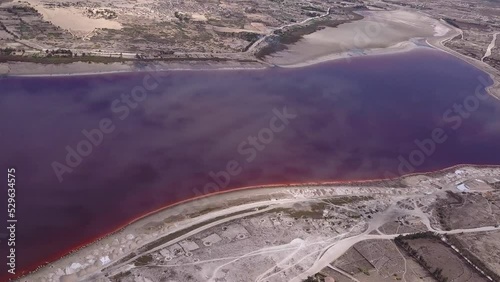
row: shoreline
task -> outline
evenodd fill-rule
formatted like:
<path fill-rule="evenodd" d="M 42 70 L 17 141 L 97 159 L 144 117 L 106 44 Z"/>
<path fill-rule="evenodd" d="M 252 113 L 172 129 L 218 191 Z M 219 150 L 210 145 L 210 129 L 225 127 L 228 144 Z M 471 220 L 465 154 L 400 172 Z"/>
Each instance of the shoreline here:
<path fill-rule="evenodd" d="M 138 73 L 152 71 L 164 72 L 173 71 L 213 71 L 236 70 L 263 70 L 276 67 L 279 68 L 303 68 L 324 63 L 340 61 L 340 60 L 376 56 L 397 54 L 411 51 L 420 48 L 427 48 L 424 46 L 420 46 L 410 41 L 404 41 L 385 48 L 373 48 L 360 50 L 355 52 L 351 51 L 339 53 L 334 53 L 309 60 L 305 60 L 298 63 L 276 65 L 263 61 L 255 61 L 255 63 L 231 61 L 222 62 L 210 61 L 200 61 L 194 60 L 181 63 L 171 63 L 159 61 L 145 62 L 138 61 L 135 63 L 144 63 L 142 67 L 137 67 L 130 63 L 91 64 L 95 67 L 109 67 L 114 64 L 115 69 L 103 70 L 88 70 L 80 72 L 63 73 L 62 70 L 69 67 L 77 69 L 79 64 L 88 64 L 84 63 L 72 63 L 61 65 L 49 65 L 36 63 L 16 62 L 10 64 L 21 66 L 31 70 L 30 66 L 40 67 L 44 68 L 48 66 L 58 68 L 57 72 L 44 72 L 38 73 L 22 72 L 18 72 L 3 74 L 0 71 L 0 77 L 42 77 L 40 78 L 51 77 L 95 76 L 104 75 Z M 430 48 L 441 50 L 429 44 Z"/>
<path fill-rule="evenodd" d="M 292 69 L 297 68 L 301 68 L 329 62 L 334 62 L 342 60 L 349 60 L 355 58 L 369 57 L 376 56 L 384 56 L 402 53 L 409 52 L 416 49 L 423 48 L 427 48 L 424 46 L 419 46 L 412 42 L 407 41 L 403 42 L 400 42 L 388 47 L 384 48 L 378 48 L 366 49 L 356 52 L 351 51 L 339 53 L 333 53 L 325 56 L 321 56 L 317 58 L 304 61 L 299 63 L 285 64 L 278 67 L 284 68 L 288 68 Z"/>
<path fill-rule="evenodd" d="M 91 76 L 139 73 L 151 71 L 167 72 L 170 71 L 212 71 L 235 70 L 263 70 L 274 67 L 283 68 L 303 68 L 319 64 L 340 61 L 338 60 L 375 56 L 396 54 L 410 51 L 417 48 L 423 48 L 409 41 L 405 41 L 386 48 L 365 49 L 358 52 L 350 52 L 334 53 L 298 63 L 281 65 L 275 65 L 265 62 L 246 63 L 226 62 L 206 62 L 200 63 L 195 60 L 182 63 L 167 63 L 160 61 L 154 61 L 146 63 L 141 67 L 137 67 L 130 63 L 92 64 L 97 70 L 87 70 L 80 72 L 77 70 L 82 63 L 71 63 L 63 65 L 50 65 L 50 67 L 58 69 L 54 72 L 29 73 L 29 71 L 8 73 L 4 74 L 0 73 L 0 77 L 34 77 L 41 78 L 60 77 Z M 27 69 L 34 69 L 30 67 L 44 68 L 49 65 L 37 63 L 12 62 L 11 65 L 21 66 Z M 66 68 L 72 68 L 74 72 L 68 73 L 61 72 Z M 100 67 L 104 68 L 112 66 L 110 70 L 99 70 Z"/>
<path fill-rule="evenodd" d="M 91 76 L 137 73 L 153 71 L 165 72 L 170 71 L 209 71 L 232 70 L 264 70 L 272 67 L 287 68 L 301 68 L 323 63 L 362 57 L 388 55 L 408 52 L 418 48 L 424 48 L 429 47 L 449 54 L 463 61 L 488 74 L 494 83 L 486 88 L 487 92 L 496 98 L 500 100 L 500 72 L 484 62 L 471 58 L 445 46 L 446 42 L 461 34 L 461 30 L 440 19 L 441 24 L 448 28 L 447 34 L 422 37 L 418 37 L 396 43 L 388 47 L 359 49 L 355 51 L 335 52 L 310 59 L 305 59 L 296 63 L 278 65 L 253 57 L 242 60 L 235 58 L 223 61 L 211 60 L 200 60 L 196 59 L 179 61 L 165 61 L 159 60 L 143 61 L 139 60 L 123 62 L 103 63 L 91 63 L 79 62 L 60 64 L 47 64 L 27 62 L 9 62 L 0 64 L 0 78 L 5 77 L 58 77 Z M 426 45 L 417 45 L 412 41 L 420 38 Z M 419 10 L 419 14 L 432 18 L 431 16 Z M 241 55 L 239 52 L 231 55 Z M 253 44 L 258 45 L 259 40 Z"/>
<path fill-rule="evenodd" d="M 237 195 L 246 196 L 245 200 L 251 201 L 254 191 L 256 195 L 262 192 L 269 193 L 270 190 L 277 190 L 296 187 L 329 185 L 336 186 L 348 184 L 352 185 L 401 179 L 416 175 L 425 175 L 445 172 L 462 167 L 500 167 L 500 165 L 481 165 L 460 164 L 435 171 L 406 174 L 396 178 L 387 178 L 345 181 L 314 182 L 306 183 L 275 184 L 248 186 L 221 191 L 184 200 L 150 211 L 131 220 L 110 232 L 89 240 L 67 251 L 62 255 L 55 259 L 51 259 L 49 264 L 77 255 L 79 251 L 95 246 L 115 235 L 119 234 L 131 226 L 138 225 L 143 221 L 149 220 L 153 217 L 196 203 L 202 200 L 217 198 L 234 197 L 238 199 Z M 444 43 L 459 34 L 456 29 L 451 28 L 449 32 L 443 36 L 424 39 L 430 47 L 419 46 L 409 41 L 401 42 L 387 48 L 367 49 L 357 53 L 336 53 L 301 63 L 283 66 L 275 66 L 282 68 L 301 68 L 323 63 L 361 57 L 389 55 L 413 50 L 417 48 L 430 48 L 445 52 L 459 59 L 488 74 L 494 82 L 485 88 L 491 96 L 500 99 L 500 92 L 497 92 L 500 85 L 497 74 L 490 69 L 494 69 L 485 63 L 476 60 L 461 54 L 445 46 Z M 151 71 L 148 67 L 152 65 L 177 66 L 173 68 L 161 69 L 155 69 L 154 71 L 203 71 L 226 70 L 261 70 L 270 68 L 270 66 L 263 63 L 245 63 L 231 64 L 234 62 L 204 62 L 200 64 L 192 61 L 179 64 L 155 62 L 138 69 L 110 70 L 98 72 L 47 74 L 29 74 L 9 75 L 5 77 L 38 77 L 42 78 L 84 76 L 94 76 L 114 74 L 141 73 Z M 40 269 L 47 268 L 46 264 L 40 265 L 35 268 Z M 25 272 L 23 276 L 37 273 L 36 269 L 34 272 Z M 23 64 L 34 64 L 44 67 L 47 65 L 32 63 L 19 63 Z"/>
<path fill-rule="evenodd" d="M 455 27 L 452 26 L 444 21 L 441 23 L 445 25 L 451 30 L 447 33 L 453 33 L 450 35 L 446 35 L 442 37 L 428 38 L 425 40 L 428 45 L 437 50 L 439 50 L 453 56 L 458 59 L 463 61 L 485 73 L 489 75 L 493 83 L 490 85 L 485 87 L 486 92 L 495 98 L 495 99 L 500 100 L 500 72 L 491 66 L 484 62 L 472 58 L 462 54 L 452 49 L 445 46 L 446 42 L 451 40 L 462 33 Z"/>
<path fill-rule="evenodd" d="M 231 200 L 235 201 L 239 200 L 245 202 L 241 205 L 258 203 L 263 201 L 259 197 L 266 196 L 271 197 L 270 201 L 274 201 L 273 195 L 283 194 L 283 189 L 295 189 L 327 186 L 326 189 L 333 189 L 344 186 L 351 186 L 370 187 L 362 185 L 371 184 L 375 185 L 390 181 L 401 181 L 407 178 L 418 176 L 432 176 L 450 173 L 461 168 L 475 168 L 479 169 L 492 168 L 500 168 L 500 165 L 460 164 L 444 168 L 426 172 L 415 172 L 403 175 L 393 178 L 380 178 L 346 181 L 309 182 L 299 183 L 255 185 L 236 188 L 207 194 L 184 200 L 179 201 L 151 211 L 137 217 L 110 232 L 104 234 L 65 251 L 58 255 L 54 255 L 54 259 L 46 260 L 43 264 L 39 264 L 31 270 L 21 270 L 13 279 L 21 281 L 21 279 L 35 275 L 39 275 L 45 270 L 49 270 L 49 268 L 59 268 L 55 264 L 68 265 L 74 256 L 79 256 L 80 252 L 104 245 L 107 241 L 111 242 L 114 236 L 144 228 L 147 223 L 155 222 L 155 218 L 166 218 L 170 216 L 174 217 L 180 215 L 184 215 L 184 219 L 168 222 L 175 228 L 164 235 L 185 229 L 187 224 L 215 212 L 223 211 L 228 208 L 222 204 L 220 209 L 211 210 L 210 203 L 221 201 L 226 202 Z M 190 214 L 186 212 L 186 208 L 191 208 L 196 206 L 198 210 Z M 113 259 L 114 263 L 124 256 Z M 103 267 L 104 268 L 113 265 L 113 262 Z M 216 201 L 207 201 L 207 199 L 216 199 Z M 190 217 L 187 216 L 196 214 L 196 216 Z M 405 187 L 396 189 L 407 189 Z M 203 213 L 202 210 L 208 210 Z"/>
<path fill-rule="evenodd" d="M 492 85 L 486 87 L 487 92 L 492 96 L 500 100 L 500 72 L 483 61 L 477 60 L 460 53 L 445 46 L 445 43 L 463 33 L 460 29 L 451 25 L 444 20 L 435 18 L 425 12 L 410 10 L 413 12 L 437 21 L 447 29 L 445 34 L 434 33 L 432 36 L 416 37 L 401 41 L 387 47 L 358 49 L 354 48 L 348 51 L 334 52 L 311 58 L 303 58 L 297 62 L 288 64 L 276 64 L 256 57 L 253 50 L 273 32 L 252 43 L 247 51 L 226 54 L 224 61 L 216 58 L 193 58 L 182 60 L 135 60 L 105 63 L 97 62 L 47 63 L 49 64 L 31 62 L 11 61 L 0 64 L 0 78 L 19 77 L 58 77 L 91 76 L 137 73 L 155 71 L 163 72 L 172 71 L 208 71 L 231 70 L 264 70 L 272 67 L 287 68 L 301 68 L 328 62 L 333 62 L 345 59 L 349 60 L 353 58 L 396 54 L 410 51 L 417 48 L 427 47 L 447 53 L 467 63 L 488 74 L 493 82 Z M 326 17 L 330 14 L 330 9 L 326 13 L 293 25 L 301 25 L 305 23 Z M 424 46 L 415 44 L 415 39 L 425 42 Z M 362 13 L 350 12 L 359 15 L 361 18 L 353 22 L 366 18 Z M 406 11 L 405 9 L 385 10 L 386 11 Z M 289 24 L 275 29 L 279 30 L 289 26 Z M 350 23 L 350 19 L 339 25 Z M 369 9 L 368 11 L 378 11 Z"/>
<path fill-rule="evenodd" d="M 153 71 L 165 72 L 168 71 L 209 71 L 232 70 L 259 70 L 266 69 L 268 66 L 263 63 L 257 62 L 253 63 L 231 62 L 226 62 L 222 63 L 214 61 L 210 62 L 203 62 L 195 60 L 183 63 L 166 63 L 161 61 L 143 62 L 139 61 L 130 63 L 92 64 L 92 66 L 101 70 L 91 70 L 77 71 L 82 63 L 71 63 L 63 65 L 49 65 L 53 68 L 57 68 L 55 72 L 43 72 L 39 73 L 17 72 L 4 74 L 0 73 L 0 79 L 2 76 L 7 78 L 16 77 L 35 77 L 39 78 L 62 77 L 87 76 L 94 76 L 118 74 L 139 73 Z M 10 64 L 27 68 L 33 66 L 39 68 L 45 68 L 47 65 L 36 63 L 14 62 Z M 68 73 L 61 72 L 66 68 L 73 69 L 74 72 Z M 138 64 L 145 63 L 139 67 L 134 65 L 134 63 Z"/>
<path fill-rule="evenodd" d="M 430 48 L 434 50 L 444 52 L 460 60 L 485 73 L 489 76 L 493 83 L 485 87 L 486 92 L 498 100 L 500 100 L 500 72 L 485 63 L 466 56 L 451 49 L 445 46 L 444 43 L 449 40 L 460 34 L 454 27 L 448 25 L 451 29 L 446 35 L 437 37 L 427 38 L 421 38 L 425 41 L 426 45 L 418 45 L 411 41 L 404 41 L 385 48 L 380 48 L 366 49 L 356 52 L 348 51 L 350 52 L 334 53 L 313 59 L 287 65 L 267 65 L 262 62 L 248 63 L 222 62 L 206 62 L 194 61 L 177 64 L 157 61 L 138 67 L 129 64 L 123 70 L 123 64 L 119 63 L 122 69 L 118 68 L 114 69 L 97 71 L 90 71 L 67 73 L 28 73 L 0 74 L 0 80 L 3 78 L 45 78 L 68 77 L 91 76 L 122 74 L 146 73 L 152 71 L 163 72 L 176 71 L 174 72 L 189 71 L 209 71 L 254 70 L 264 70 L 275 67 L 277 68 L 292 69 L 305 68 L 319 64 L 326 63 L 334 63 L 343 60 L 349 60 L 358 58 L 378 56 L 388 56 L 412 51 L 417 49 L 426 48 Z M 17 63 L 29 68 L 30 65 L 45 66 L 47 65 L 33 63 Z M 101 64 L 100 67 L 109 65 Z M 60 67 L 58 64 L 53 66 Z"/>
<path fill-rule="evenodd" d="M 445 46 L 445 42 L 450 40 L 461 33 L 457 29 L 443 21 L 442 23 L 448 27 L 449 31 L 444 36 L 421 38 L 427 45 L 418 45 L 411 41 L 404 41 L 385 48 L 372 48 L 355 51 L 350 51 L 339 53 L 333 53 L 297 63 L 278 65 L 274 65 L 264 61 L 247 62 L 229 61 L 222 62 L 210 61 L 199 61 L 195 60 L 178 63 L 157 61 L 147 62 L 143 62 L 100 64 L 74 63 L 59 65 L 50 65 L 35 63 L 17 62 L 7 63 L 7 68 L 13 65 L 19 66 L 25 70 L 11 73 L 2 73 L 0 68 L 0 78 L 32 77 L 37 78 L 92 76 L 141 73 L 153 71 L 164 72 L 174 71 L 178 72 L 183 71 L 220 71 L 243 70 L 263 70 L 275 67 L 291 69 L 300 68 L 305 68 L 319 64 L 357 58 L 377 56 L 384 56 L 408 52 L 421 48 L 430 48 L 435 50 L 444 52 L 457 58 L 488 74 L 493 82 L 492 84 L 486 87 L 487 92 L 492 96 L 500 100 L 500 72 L 485 63 L 466 56 Z M 47 65 L 55 70 L 46 72 Z M 80 65 L 86 65 L 87 69 L 82 70 Z M 70 69 L 73 72 L 62 72 L 66 69 Z M 135 65 L 144 63 L 144 65 L 137 66 Z M 40 71 L 41 67 L 45 71 Z"/>

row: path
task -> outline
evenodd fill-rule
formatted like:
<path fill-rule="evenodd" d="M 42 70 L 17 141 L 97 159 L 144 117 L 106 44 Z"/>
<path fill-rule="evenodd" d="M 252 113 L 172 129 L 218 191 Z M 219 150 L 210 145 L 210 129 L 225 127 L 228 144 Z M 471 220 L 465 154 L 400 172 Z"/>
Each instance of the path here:
<path fill-rule="evenodd" d="M 328 264 L 328 267 L 337 272 L 338 272 L 343 275 L 347 277 L 353 281 L 358 282 L 362 282 L 360 281 L 353 276 L 346 272 L 340 269 L 335 267 L 330 264 Z"/>
<path fill-rule="evenodd" d="M 331 8 L 329 8 L 327 12 L 325 14 L 310 18 L 308 18 L 300 22 L 288 24 L 282 26 L 272 30 L 269 33 L 253 43 L 247 50 L 246 53 L 252 53 L 255 48 L 269 37 L 275 34 L 275 32 L 279 30 L 283 30 L 285 28 L 295 26 L 299 26 L 309 22 L 310 21 L 322 18 L 327 16 L 331 14 Z"/>
<path fill-rule="evenodd" d="M 493 37 L 491 42 L 487 48 L 487 49 L 484 55 L 481 60 L 482 61 L 484 62 L 484 59 L 490 56 L 491 56 L 492 50 L 495 46 L 497 38 L 497 35 L 500 34 L 500 32 L 498 32 L 493 34 Z"/>
<path fill-rule="evenodd" d="M 295 282 L 299 282 L 308 277 L 320 272 L 323 268 L 339 258 L 353 246 L 357 243 L 367 240 L 392 240 L 401 235 L 404 236 L 414 234 L 414 233 L 397 234 L 371 235 L 365 233 L 338 241 L 333 245 L 307 270 L 289 281 Z M 500 230 L 500 227 L 489 226 L 470 229 L 457 229 L 449 231 L 433 230 L 429 230 L 441 235 L 448 234 L 471 233 L 493 231 Z"/>

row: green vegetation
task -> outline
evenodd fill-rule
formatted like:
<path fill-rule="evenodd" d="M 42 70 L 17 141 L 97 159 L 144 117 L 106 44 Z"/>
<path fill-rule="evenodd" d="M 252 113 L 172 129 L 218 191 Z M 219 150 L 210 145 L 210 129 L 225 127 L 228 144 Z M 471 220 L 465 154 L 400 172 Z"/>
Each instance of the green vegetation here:
<path fill-rule="evenodd" d="M 448 18 L 443 18 L 444 21 L 449 24 L 457 28 L 460 28 L 458 24 L 457 24 L 455 20 Z"/>
<path fill-rule="evenodd" d="M 308 11 L 312 11 L 324 13 L 328 12 L 324 9 L 312 6 L 302 6 L 301 9 Z"/>
<path fill-rule="evenodd" d="M 139 257 L 135 260 L 134 261 L 135 266 L 143 266 L 147 265 L 153 261 L 153 258 L 151 254 L 147 254 Z"/>
<path fill-rule="evenodd" d="M 12 53 L 16 51 L 16 49 L 7 47 L 8 48 L 0 49 L 0 56 L 4 55 L 8 55 L 7 56 L 12 54 Z"/>
<path fill-rule="evenodd" d="M 342 196 L 340 197 L 336 197 L 325 200 L 327 202 L 334 205 L 341 205 L 354 203 L 362 201 L 366 201 L 371 200 L 374 198 L 370 196 Z"/>
<path fill-rule="evenodd" d="M 313 210 L 300 210 L 292 208 L 280 208 L 273 210 L 277 212 L 282 212 L 287 214 L 292 217 L 297 218 L 303 218 L 322 219 L 323 217 L 323 209 L 313 208 L 311 209 Z"/>
<path fill-rule="evenodd" d="M 250 63 L 256 61 L 252 59 L 238 59 L 236 60 L 228 58 L 210 57 L 195 58 L 187 57 L 150 58 L 143 58 L 139 56 L 135 59 L 119 57 L 93 56 L 85 55 L 68 57 L 70 56 L 59 56 L 49 55 L 41 57 L 39 56 L 20 56 L 6 55 L 0 52 L 0 63 L 15 62 L 27 62 L 43 64 L 68 64 L 77 62 L 96 63 L 108 64 L 111 63 L 118 63 L 136 61 L 140 60 L 146 62 L 151 61 L 193 61 L 191 62 L 201 61 L 222 62 L 229 61 L 246 62 Z"/>
<path fill-rule="evenodd" d="M 432 273 L 432 274 L 436 279 L 437 281 L 442 282 L 447 282 L 448 280 L 448 278 L 443 276 L 442 271 L 444 270 L 440 268 L 436 268 Z"/>
<path fill-rule="evenodd" d="M 287 45 L 295 43 L 301 39 L 305 35 L 318 31 L 327 27 L 336 27 L 341 24 L 352 21 L 361 19 L 362 16 L 355 14 L 351 12 L 352 19 L 348 21 L 344 20 L 338 20 L 328 17 L 322 17 L 317 19 L 313 19 L 305 25 L 297 25 L 289 27 L 284 29 L 275 30 L 273 35 L 266 39 L 267 45 L 260 49 L 256 54 L 257 58 L 261 59 L 270 54 L 281 51 L 287 49 Z"/>
<path fill-rule="evenodd" d="M 368 270 L 363 268 L 358 268 L 359 271 L 368 276 L 370 276 L 370 274 Z"/>
<path fill-rule="evenodd" d="M 325 280 L 325 275 L 319 273 L 312 276 L 310 276 L 306 279 L 302 281 L 304 282 L 324 282 Z"/>
<path fill-rule="evenodd" d="M 122 272 L 115 275 L 109 278 L 112 282 L 119 282 L 128 277 L 132 274 L 131 273 L 130 271 L 125 271 L 127 272 Z"/>
<path fill-rule="evenodd" d="M 15 5 L 7 9 L 6 7 L 6 10 L 7 12 L 12 13 L 17 15 L 35 13 L 33 14 L 38 14 L 37 10 L 35 8 L 28 6 Z"/>
<path fill-rule="evenodd" d="M 0 52 L 0 63 L 15 62 L 27 62 L 45 64 L 67 64 L 76 62 L 99 63 L 104 63 L 104 64 L 120 62 L 130 61 L 133 59 L 118 58 L 114 57 L 94 56 L 84 56 L 76 57 L 47 55 L 42 57 L 34 56 L 17 56 L 5 55 Z"/>
<path fill-rule="evenodd" d="M 368 196 L 341 196 L 339 197 L 333 197 L 329 199 L 325 199 L 320 202 L 309 203 L 309 207 L 299 208 L 279 208 L 274 211 L 285 213 L 292 217 L 298 218 L 324 219 L 323 212 L 324 210 L 329 208 L 330 204 L 340 206 L 373 199 L 372 197 Z M 362 216 L 358 214 L 348 214 L 349 217 L 354 218 L 359 218 Z"/>

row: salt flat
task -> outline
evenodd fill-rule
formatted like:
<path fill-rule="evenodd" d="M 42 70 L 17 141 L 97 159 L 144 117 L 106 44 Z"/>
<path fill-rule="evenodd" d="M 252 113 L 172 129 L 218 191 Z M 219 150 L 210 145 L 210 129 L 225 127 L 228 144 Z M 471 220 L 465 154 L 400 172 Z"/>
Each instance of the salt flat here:
<path fill-rule="evenodd" d="M 98 28 L 101 29 L 122 29 L 122 24 L 116 21 L 100 18 L 90 18 L 84 15 L 81 10 L 74 7 L 64 7 L 48 8 L 39 0 L 29 0 L 28 2 L 42 15 L 44 20 L 48 21 L 57 26 L 69 31 L 74 35 L 83 36 L 93 31 Z"/>
<path fill-rule="evenodd" d="M 377 49 L 386 49 L 384 52 L 394 51 L 394 49 L 403 49 L 409 46 L 408 42 L 413 38 L 424 38 L 445 35 L 450 29 L 438 21 L 420 13 L 400 10 L 394 11 L 369 11 L 359 12 L 364 18 L 358 21 L 342 24 L 337 27 L 327 27 L 323 29 L 305 36 L 301 40 L 294 44 L 289 46 L 287 50 L 282 51 L 267 57 L 266 60 L 271 63 L 278 65 L 293 65 L 306 62 L 316 62 L 322 60 L 326 60 L 337 57 L 342 57 L 373 52 Z"/>

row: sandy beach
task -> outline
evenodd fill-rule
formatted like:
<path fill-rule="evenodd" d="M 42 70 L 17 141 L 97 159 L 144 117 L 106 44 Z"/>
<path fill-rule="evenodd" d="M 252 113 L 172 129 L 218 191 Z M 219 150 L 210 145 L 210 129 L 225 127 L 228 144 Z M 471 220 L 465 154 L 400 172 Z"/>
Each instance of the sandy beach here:
<path fill-rule="evenodd" d="M 339 181 L 319 183 L 275 184 L 269 185 L 244 187 L 223 192 L 204 195 L 197 198 L 183 201 L 140 216 L 121 228 L 94 241 L 73 250 L 63 257 L 23 277 L 18 281 L 39 281 L 43 277 L 50 277 L 55 268 L 65 270 L 76 262 L 84 261 L 90 257 L 102 256 L 110 258 L 112 262 L 108 265 L 89 267 L 85 273 L 79 273 L 79 279 L 77 280 L 76 275 L 66 275 L 64 281 L 82 281 L 85 276 L 101 269 L 105 269 L 126 258 L 129 252 L 156 240 L 161 236 L 189 229 L 191 227 L 206 223 L 215 218 L 224 217 L 239 213 L 243 214 L 251 210 L 257 211 L 275 203 L 288 203 L 292 204 L 297 201 L 303 201 L 304 197 L 295 195 L 289 192 L 296 190 L 305 191 L 312 189 L 340 189 L 339 195 L 359 193 L 363 189 L 392 190 L 391 186 L 400 182 L 411 181 L 416 177 L 423 176 L 437 177 L 458 170 L 470 168 L 497 168 L 498 166 L 462 164 L 440 170 L 426 173 L 414 173 L 393 179 L 377 179 L 361 181 Z M 124 254 L 113 251 L 112 255 L 106 254 L 112 245 L 112 249 L 124 249 Z M 85 278 L 91 279 L 92 275 Z"/>
<path fill-rule="evenodd" d="M 395 11 L 369 11 L 359 12 L 364 18 L 360 20 L 343 24 L 334 28 L 328 27 L 305 36 L 297 42 L 288 46 L 287 50 L 280 51 L 266 57 L 263 61 L 257 60 L 253 62 L 225 61 L 221 62 L 204 60 L 200 61 L 195 60 L 178 62 L 160 61 L 147 62 L 131 61 L 110 64 L 78 62 L 66 64 L 46 64 L 15 62 L 0 64 L 0 75 L 17 76 L 60 76 L 93 75 L 130 72 L 151 71 L 151 69 L 158 71 L 204 70 L 261 69 L 271 66 L 290 68 L 304 67 L 329 61 L 342 60 L 362 56 L 374 56 L 387 55 L 409 51 L 424 46 L 429 46 L 448 53 L 488 73 L 494 82 L 488 89 L 493 96 L 500 98 L 500 72 L 482 61 L 470 58 L 444 46 L 444 43 L 460 34 L 460 30 L 441 20 L 436 20 L 421 12 L 420 13 L 399 10 Z"/>

